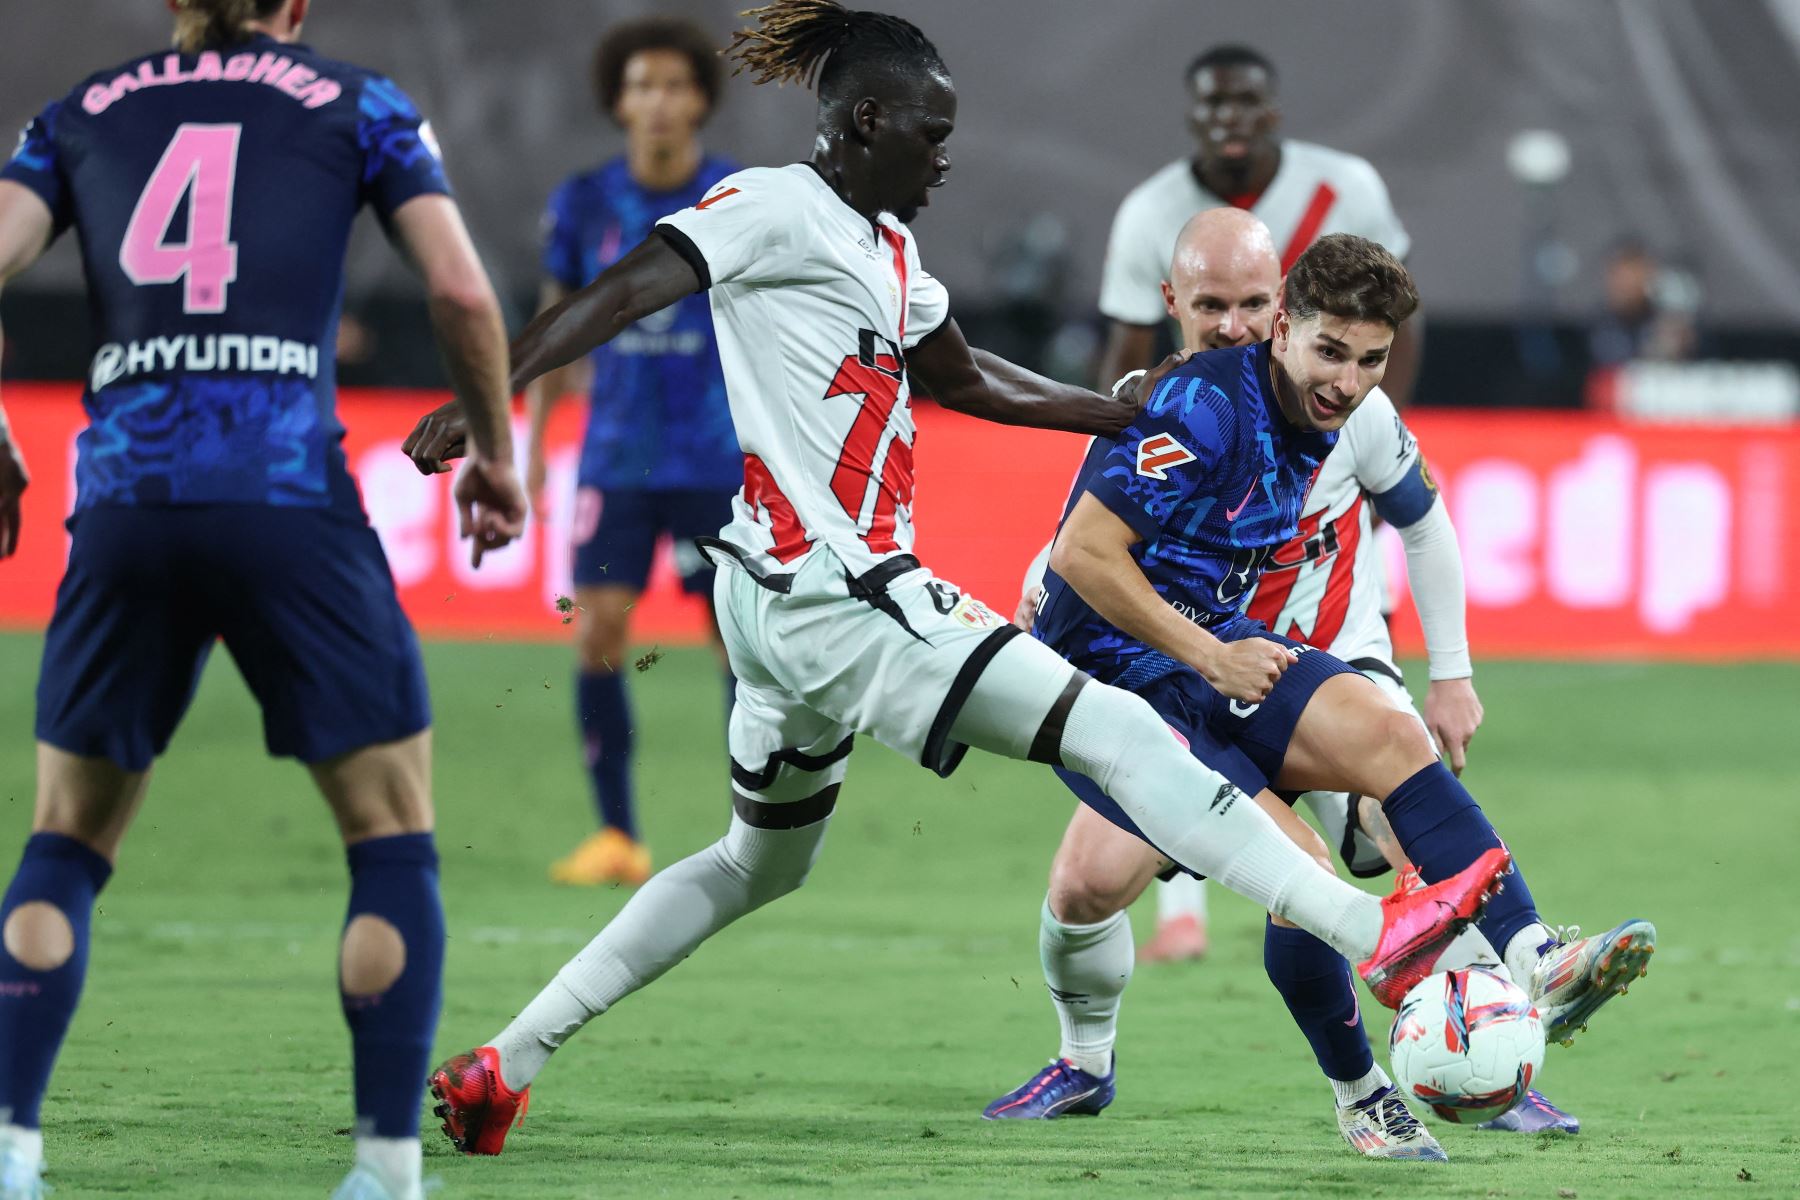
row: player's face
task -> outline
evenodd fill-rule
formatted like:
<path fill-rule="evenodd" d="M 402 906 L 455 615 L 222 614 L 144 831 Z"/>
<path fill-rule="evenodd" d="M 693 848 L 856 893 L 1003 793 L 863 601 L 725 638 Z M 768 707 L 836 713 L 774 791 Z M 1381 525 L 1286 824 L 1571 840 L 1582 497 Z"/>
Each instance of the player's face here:
<path fill-rule="evenodd" d="M 614 114 L 629 139 L 660 145 L 680 144 L 692 138 L 707 114 L 707 102 L 687 55 L 674 49 L 640 50 L 626 62 Z"/>
<path fill-rule="evenodd" d="M 1273 356 L 1288 387 L 1278 387 L 1278 401 L 1285 416 L 1299 427 L 1327 431 L 1337 431 L 1383 377 L 1396 331 L 1381 321 L 1355 320 L 1322 313 L 1296 320 L 1283 308 L 1276 313 L 1273 332 Z"/>
<path fill-rule="evenodd" d="M 930 191 L 943 185 L 951 165 L 947 142 L 955 127 L 956 95 L 949 78 L 935 74 L 926 76 L 912 93 L 883 106 L 881 127 L 869 144 L 874 173 L 883 197 L 882 208 L 909 223 L 930 201 Z"/>
<path fill-rule="evenodd" d="M 1245 166 L 1259 152 L 1272 147 L 1280 116 L 1267 72 L 1257 65 L 1208 67 L 1196 72 L 1191 81 L 1194 100 L 1189 123 L 1199 143 L 1201 157 L 1227 166 Z"/>
<path fill-rule="evenodd" d="M 1175 280 L 1164 284 L 1165 307 L 1181 328 L 1183 348 L 1198 351 L 1248 345 L 1270 338 L 1280 277 L 1255 263 L 1229 259 L 1216 268 L 1209 262 L 1191 275 L 1178 269 Z"/>

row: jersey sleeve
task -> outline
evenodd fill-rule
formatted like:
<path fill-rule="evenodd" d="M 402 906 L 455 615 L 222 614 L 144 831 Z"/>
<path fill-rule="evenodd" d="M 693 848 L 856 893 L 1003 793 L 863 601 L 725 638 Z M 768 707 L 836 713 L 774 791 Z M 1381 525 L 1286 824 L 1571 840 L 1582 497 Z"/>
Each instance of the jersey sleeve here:
<path fill-rule="evenodd" d="M 805 196 L 777 169 L 761 168 L 738 172 L 719 181 L 698 204 L 661 218 L 655 229 L 693 266 L 704 288 L 723 283 L 763 283 L 792 278 L 799 263 L 799 251 L 810 209 Z"/>
<path fill-rule="evenodd" d="M 1378 388 L 1368 396 L 1345 427 L 1336 452 L 1352 455 L 1352 474 L 1362 490 L 1369 494 L 1376 511 L 1382 518 L 1398 528 L 1409 526 L 1423 518 L 1437 501 L 1437 488 L 1424 464 L 1418 444 L 1389 397 Z"/>
<path fill-rule="evenodd" d="M 11 158 L 0 170 L 0 177 L 20 184 L 39 196 L 51 211 L 56 235 L 67 229 L 73 220 L 73 205 L 67 181 L 58 158 L 53 131 L 62 104 L 57 102 L 49 105 L 21 131 L 17 146 Z"/>
<path fill-rule="evenodd" d="M 451 194 L 436 138 L 410 98 L 394 83 L 377 75 L 365 78 L 358 104 L 358 139 L 363 155 L 363 197 L 384 221 L 408 201 L 423 194 Z"/>
<path fill-rule="evenodd" d="M 1102 271 L 1099 307 L 1104 316 L 1115 321 L 1139 325 L 1159 325 L 1165 317 L 1161 296 L 1161 285 L 1167 264 L 1159 260 L 1159 252 L 1153 240 L 1142 195 L 1134 192 L 1121 203 L 1113 221 Z"/>
<path fill-rule="evenodd" d="M 1135 531 L 1145 542 L 1154 542 L 1169 519 L 1205 485 L 1220 462 L 1226 440 L 1218 419 L 1219 408 L 1210 402 L 1217 390 L 1206 380 L 1192 376 L 1170 375 L 1159 384 L 1136 421 L 1116 438 L 1083 488 Z"/>
<path fill-rule="evenodd" d="M 1404 260 L 1410 251 L 1410 237 L 1393 206 L 1388 190 L 1380 175 L 1370 163 L 1362 162 L 1358 189 L 1360 211 L 1356 229 L 1349 231 L 1380 243 L 1397 258 Z"/>
<path fill-rule="evenodd" d="M 908 307 L 905 331 L 902 339 L 903 349 L 910 350 L 943 326 L 949 315 L 949 304 L 947 290 L 939 280 L 924 269 L 915 258 L 914 267 L 908 278 Z"/>
<path fill-rule="evenodd" d="M 553 193 L 542 220 L 542 265 L 545 275 L 569 291 L 578 290 L 583 284 L 579 224 L 572 209 L 571 185 L 566 183 Z"/>

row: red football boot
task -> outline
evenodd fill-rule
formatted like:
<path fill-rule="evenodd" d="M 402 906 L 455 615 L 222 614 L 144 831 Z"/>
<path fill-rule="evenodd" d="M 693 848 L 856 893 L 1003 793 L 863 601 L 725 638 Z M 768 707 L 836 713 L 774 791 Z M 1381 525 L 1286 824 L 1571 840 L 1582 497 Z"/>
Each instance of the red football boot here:
<path fill-rule="evenodd" d="M 1478 916 L 1487 899 L 1501 888 L 1499 877 L 1511 866 L 1510 853 L 1502 847 L 1485 850 L 1473 864 L 1449 878 L 1417 891 L 1393 894 L 1382 900 L 1383 927 L 1374 952 L 1357 970 L 1379 1002 L 1395 1010 L 1408 991 L 1429 973 L 1444 948 Z"/>
<path fill-rule="evenodd" d="M 433 1072 L 428 1083 L 431 1093 L 439 1102 L 432 1111 L 441 1119 L 444 1132 L 460 1152 L 472 1155 L 500 1155 L 505 1139 L 516 1122 L 522 1121 L 529 1104 L 529 1086 L 516 1094 L 506 1087 L 501 1077 L 498 1051 L 489 1045 L 450 1058 Z"/>

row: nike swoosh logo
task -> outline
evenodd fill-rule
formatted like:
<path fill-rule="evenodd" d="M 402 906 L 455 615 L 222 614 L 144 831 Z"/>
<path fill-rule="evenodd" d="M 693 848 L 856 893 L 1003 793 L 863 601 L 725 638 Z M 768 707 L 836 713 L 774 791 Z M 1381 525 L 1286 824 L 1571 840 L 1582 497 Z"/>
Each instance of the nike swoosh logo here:
<path fill-rule="evenodd" d="M 1243 512 L 1256 488 L 1257 481 L 1253 481 L 1249 489 L 1236 508 L 1227 511 L 1226 516 L 1228 521 L 1233 521 Z"/>

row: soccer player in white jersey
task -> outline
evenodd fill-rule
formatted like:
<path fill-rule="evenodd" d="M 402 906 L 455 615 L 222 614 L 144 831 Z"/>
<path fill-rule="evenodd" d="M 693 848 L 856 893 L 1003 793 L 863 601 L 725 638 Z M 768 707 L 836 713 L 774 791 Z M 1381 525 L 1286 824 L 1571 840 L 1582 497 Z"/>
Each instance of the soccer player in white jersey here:
<path fill-rule="evenodd" d="M 1373 165 L 1357 156 L 1281 135 L 1275 66 L 1258 51 L 1241 45 L 1222 45 L 1201 53 L 1187 68 L 1195 152 L 1166 165 L 1126 195 L 1114 218 L 1104 264 L 1099 307 L 1110 323 L 1100 374 L 1103 386 L 1151 363 L 1157 330 L 1167 320 L 1158 294 L 1180 230 L 1195 213 L 1227 205 L 1248 210 L 1270 230 L 1283 273 L 1318 236 L 1339 231 L 1381 243 L 1398 258 L 1405 259 L 1411 242 Z M 1184 874 L 1158 887 L 1159 926 L 1139 955 L 1146 963 L 1201 958 L 1207 950 L 1204 886 Z M 1401 408 L 1408 402 L 1420 354 L 1421 317 L 1416 313 L 1397 333 L 1383 387 Z M 1370 583 L 1379 584 L 1379 564 L 1375 564 Z"/>
<path fill-rule="evenodd" d="M 1296 537 L 1272 556 L 1246 610 L 1276 633 L 1326 649 L 1372 679 L 1398 708 L 1412 711 L 1380 609 L 1381 588 L 1367 572 L 1373 554 L 1369 510 L 1372 506 L 1401 532 L 1431 660 L 1424 721 L 1458 772 L 1482 715 L 1467 651 L 1461 566 L 1455 534 L 1413 438 L 1388 398 L 1378 388 L 1352 413 L 1307 496 Z M 1162 854 L 1080 804 L 1054 860 L 1040 920 L 1040 957 L 1063 1036 L 1058 1056 L 1023 1084 L 986 1107 L 989 1119 L 1043 1119 L 1100 1112 L 1115 1098 L 1113 1055 L 1118 1009 L 1135 961 L 1128 909 L 1154 878 L 1177 870 Z M 1265 965 L 1333 1087 L 1340 1130 L 1348 1143 L 1366 1156 L 1438 1160 L 1444 1151 L 1407 1111 L 1372 1056 L 1353 999 L 1337 987 L 1318 995 L 1312 980 L 1341 966 L 1308 961 L 1316 942 L 1274 920 L 1265 945 Z M 1191 351 L 1251 345 L 1268 337 L 1282 278 L 1275 245 L 1261 222 L 1241 209 L 1217 208 L 1193 216 L 1183 228 L 1161 289 L 1165 307 Z M 1354 875 L 1371 876 L 1395 866 L 1415 880 L 1377 802 L 1365 798 L 1358 816 L 1345 793 L 1305 793 Z M 1533 1091 L 1498 1127 L 1575 1132 L 1580 1124 Z M 1505 972 L 1485 938 L 1471 929 L 1446 953 L 1458 964 L 1476 959 Z M 1028 628 L 1039 599 L 1048 546 L 1035 563 L 1017 619 Z M 1312 830 L 1296 825 L 1297 840 L 1329 868 L 1331 852 Z"/>
<path fill-rule="evenodd" d="M 957 101 L 943 58 L 914 25 L 886 14 L 850 11 L 829 0 L 785 0 L 755 11 L 760 25 L 735 36 L 731 51 L 758 79 L 815 84 L 819 95 L 817 137 L 810 161 L 731 174 L 694 207 L 672 215 L 624 259 L 535 320 L 513 349 L 515 383 L 562 365 L 681 296 L 708 288 L 746 477 L 731 523 L 711 545 L 718 619 L 739 686 L 729 731 L 734 816 L 722 840 L 653 876 L 606 928 L 490 1043 L 446 1061 L 431 1078 L 447 1134 L 465 1152 L 498 1153 L 533 1076 L 576 1029 L 674 966 L 730 922 L 801 885 L 817 856 L 858 731 L 946 775 L 969 746 L 1082 771 L 1175 858 L 1343 948 L 1380 995 L 1394 1003 L 1483 904 L 1511 856 L 1495 845 L 1428 891 L 1378 902 L 1320 869 L 1255 802 L 1189 754 L 1141 699 L 1099 684 L 926 568 L 911 554 L 912 452 L 909 370 L 948 408 L 1003 422 L 1105 434 L 1121 430 L 1135 406 L 1053 382 L 967 346 L 949 313 L 945 289 L 923 269 L 905 220 L 945 178 Z M 1244 701 L 1260 701 L 1292 660 L 1292 651 L 1257 638 L 1230 654 L 1228 687 Z"/>

